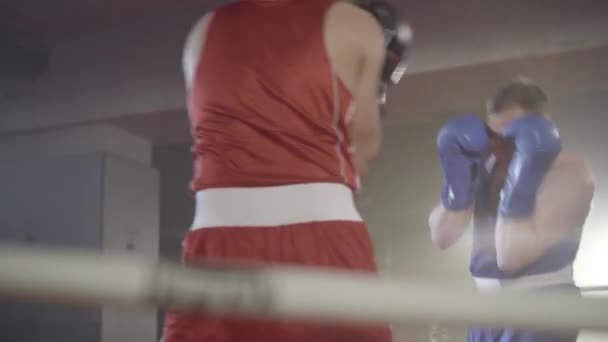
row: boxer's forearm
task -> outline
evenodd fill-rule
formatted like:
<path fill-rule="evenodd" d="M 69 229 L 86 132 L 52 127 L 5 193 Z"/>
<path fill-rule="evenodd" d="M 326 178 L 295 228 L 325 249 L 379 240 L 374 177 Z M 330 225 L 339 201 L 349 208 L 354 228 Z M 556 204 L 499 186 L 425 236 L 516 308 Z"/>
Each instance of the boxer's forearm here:
<path fill-rule="evenodd" d="M 510 273 L 515 273 L 530 264 L 540 256 L 540 238 L 533 219 L 512 219 L 499 217 L 496 225 L 495 236 L 495 242 L 497 257 L 497 265 L 502 271 Z"/>
<path fill-rule="evenodd" d="M 354 126 L 351 132 L 352 136 L 352 144 L 355 161 L 358 160 L 365 164 L 374 159 L 380 153 L 382 138 L 382 132 L 379 123 L 369 122 L 364 126 L 354 125 Z"/>
<path fill-rule="evenodd" d="M 554 199 L 545 203 L 539 201 L 537 209 L 532 217 L 525 219 L 514 219 L 499 217 L 496 228 L 496 248 L 498 265 L 501 270 L 512 273 L 517 272 L 536 261 L 552 246 L 572 230 L 580 227 L 584 222 L 590 208 L 592 191 L 582 190 L 567 197 L 564 192 L 561 198 Z"/>
<path fill-rule="evenodd" d="M 457 242 L 464 233 L 470 224 L 473 212 L 472 208 L 454 211 L 446 209 L 443 205 L 439 204 L 436 208 L 432 210 L 429 216 L 429 224 L 431 236 L 434 245 L 443 250 L 447 249 Z"/>
<path fill-rule="evenodd" d="M 510 273 L 516 273 L 536 261 L 552 246 L 572 230 L 581 226 L 588 212 L 588 204 L 581 197 L 581 202 L 573 204 L 570 200 L 559 203 L 538 204 L 537 210 L 532 217 L 523 219 L 516 219 L 500 217 L 497 222 L 495 234 L 495 241 L 498 267 L 503 271 Z"/>
<path fill-rule="evenodd" d="M 578 164 L 551 171 L 537 197 L 535 211 L 529 218 L 518 218 L 498 217 L 495 237 L 498 266 L 504 271 L 514 273 L 524 268 L 534 262 L 540 257 L 552 246 L 573 230 L 582 226 L 589 212 L 595 188 L 590 172 L 585 164 Z"/>

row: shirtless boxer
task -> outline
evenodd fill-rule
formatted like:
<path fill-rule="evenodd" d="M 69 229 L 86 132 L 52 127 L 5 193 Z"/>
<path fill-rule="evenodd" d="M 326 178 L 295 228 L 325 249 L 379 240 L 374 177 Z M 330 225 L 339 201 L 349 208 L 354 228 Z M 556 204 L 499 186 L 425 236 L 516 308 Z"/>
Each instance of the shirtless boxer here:
<path fill-rule="evenodd" d="M 578 250 L 583 225 L 589 211 L 594 189 L 594 184 L 588 164 L 578 153 L 562 149 L 560 138 L 556 128 L 545 110 L 547 97 L 541 88 L 527 80 L 516 80 L 501 88 L 489 103 L 486 123 L 473 115 L 453 119 L 440 130 L 437 143 L 444 176 L 441 204 L 431 212 L 429 220 L 432 240 L 441 250 L 451 247 L 474 220 L 474 240 L 469 269 L 479 290 L 578 291 L 574 283 L 572 265 Z M 554 336 L 547 334 L 517 331 L 510 329 L 470 328 L 468 342 L 553 342 L 562 341 L 575 342 L 577 334 Z"/>
<path fill-rule="evenodd" d="M 358 187 L 358 176 L 367 170 L 367 165 L 379 152 L 381 144 L 380 110 L 386 85 L 398 82 L 405 69 L 404 58 L 412 33 L 388 4 L 372 1 L 357 5 L 330 0 L 249 0 L 225 5 L 203 17 L 195 26 L 188 37 L 184 53 L 184 69 L 193 142 L 194 172 L 191 187 L 196 194 L 195 222 L 183 242 L 183 259 L 187 265 L 216 260 L 225 262 L 262 264 L 290 264 L 371 272 L 376 272 L 373 249 L 366 227 L 353 203 L 353 193 Z M 392 340 L 387 326 L 335 326 L 327 324 L 244 320 L 173 311 L 166 316 L 164 342 L 288 341 L 293 342 L 350 341 L 382 342 Z"/>

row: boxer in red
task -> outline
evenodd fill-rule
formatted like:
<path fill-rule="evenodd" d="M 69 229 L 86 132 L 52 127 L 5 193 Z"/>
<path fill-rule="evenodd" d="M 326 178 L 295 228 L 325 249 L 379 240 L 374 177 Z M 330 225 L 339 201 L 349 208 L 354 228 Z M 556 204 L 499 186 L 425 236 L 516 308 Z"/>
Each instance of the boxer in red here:
<path fill-rule="evenodd" d="M 248 0 L 226 5 L 204 16 L 193 28 L 187 40 L 183 61 L 193 142 L 194 174 L 190 187 L 197 194 L 194 222 L 183 243 L 183 260 L 187 264 L 212 261 L 253 263 L 262 265 L 283 264 L 376 272 L 374 253 L 367 229 L 354 204 L 353 193 L 358 189 L 358 176 L 366 173 L 368 164 L 379 152 L 381 144 L 380 108 L 384 101 L 387 86 L 399 81 L 405 70 L 405 58 L 411 36 L 409 28 L 387 3 L 375 1 L 354 3 L 331 0 Z M 211 317 L 196 313 L 169 312 L 165 320 L 164 342 L 290 341 L 295 342 L 350 341 L 383 342 L 392 340 L 388 326 L 336 326 L 322 323 L 243 320 L 229 317 Z"/>

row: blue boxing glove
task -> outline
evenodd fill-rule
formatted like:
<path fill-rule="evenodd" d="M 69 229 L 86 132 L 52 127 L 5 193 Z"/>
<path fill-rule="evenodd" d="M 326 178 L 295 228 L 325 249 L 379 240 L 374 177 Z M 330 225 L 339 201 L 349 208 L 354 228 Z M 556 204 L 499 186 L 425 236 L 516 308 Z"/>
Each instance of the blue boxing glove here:
<path fill-rule="evenodd" d="M 526 217 L 532 214 L 534 210 L 537 192 L 546 173 L 561 150 L 561 143 L 559 133 L 555 126 L 543 116 L 531 114 L 523 117 L 512 122 L 504 132 L 504 136 L 514 140 L 515 151 L 509 166 L 508 174 L 501 195 L 501 201 L 499 207 L 499 211 L 502 216 L 512 218 L 519 218 Z"/>
<path fill-rule="evenodd" d="M 489 149 L 489 137 L 485 123 L 478 117 L 474 115 L 467 115 L 450 121 L 440 129 L 437 140 L 438 149 L 444 178 L 441 200 L 444 207 L 450 210 L 460 210 L 469 208 L 473 204 L 477 190 L 480 184 L 480 169 L 484 153 Z"/>

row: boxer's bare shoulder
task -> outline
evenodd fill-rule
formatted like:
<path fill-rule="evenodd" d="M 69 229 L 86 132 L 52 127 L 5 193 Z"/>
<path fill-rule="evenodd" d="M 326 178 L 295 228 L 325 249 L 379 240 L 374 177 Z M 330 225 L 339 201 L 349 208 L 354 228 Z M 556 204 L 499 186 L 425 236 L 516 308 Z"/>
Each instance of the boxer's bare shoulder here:
<path fill-rule="evenodd" d="M 576 185 L 585 188 L 594 188 L 594 179 L 590 164 L 584 156 L 578 152 L 573 150 L 563 150 L 558 156 L 547 174 L 544 182 L 543 183 L 543 188 L 549 186 L 570 184 L 570 186 Z"/>
<path fill-rule="evenodd" d="M 537 222 L 546 237 L 554 237 L 556 241 L 566 233 L 583 225 L 590 210 L 595 191 L 595 182 L 591 168 L 587 160 L 580 154 L 573 151 L 566 150 L 560 153 L 545 177 L 542 184 L 537 197 Z"/>
<path fill-rule="evenodd" d="M 327 13 L 325 20 L 324 36 L 327 53 L 334 71 L 349 90 L 353 91 L 357 87 L 362 69 L 366 69 L 366 64 L 371 64 L 370 69 L 380 69 L 384 61 L 385 48 L 382 28 L 373 15 L 350 2 L 342 1 L 334 3 Z"/>
<path fill-rule="evenodd" d="M 203 49 L 207 32 L 215 12 L 209 12 L 203 16 L 196 22 L 187 35 L 182 54 L 182 64 L 186 88 L 190 89 L 194 75 L 202 54 Z"/>

